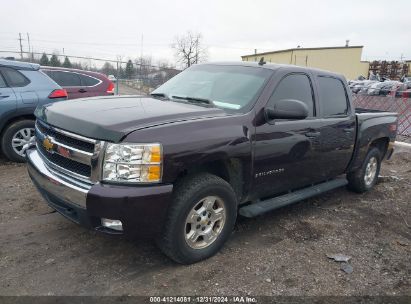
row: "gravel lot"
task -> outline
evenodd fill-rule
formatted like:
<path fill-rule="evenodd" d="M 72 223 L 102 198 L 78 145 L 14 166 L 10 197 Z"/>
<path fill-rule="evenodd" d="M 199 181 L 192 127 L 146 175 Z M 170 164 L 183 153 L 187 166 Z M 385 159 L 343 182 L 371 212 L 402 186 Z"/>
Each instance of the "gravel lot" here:
<path fill-rule="evenodd" d="M 9 163 L 0 158 L 0 295 L 159 295 L 310 295 L 411 295 L 411 210 L 410 206 L 411 188 L 411 154 L 397 152 L 392 160 L 384 164 L 379 183 L 373 191 L 364 195 L 353 194 L 343 188 L 254 219 L 241 218 L 230 240 L 221 252 L 209 260 L 190 266 L 177 265 L 164 257 L 150 241 L 129 241 L 88 231 L 67 220 L 48 207 L 34 189 L 27 175 L 24 165 Z M 348 254 L 353 271 L 350 275 L 340 270 L 341 264 L 330 260 L 326 254 Z"/>

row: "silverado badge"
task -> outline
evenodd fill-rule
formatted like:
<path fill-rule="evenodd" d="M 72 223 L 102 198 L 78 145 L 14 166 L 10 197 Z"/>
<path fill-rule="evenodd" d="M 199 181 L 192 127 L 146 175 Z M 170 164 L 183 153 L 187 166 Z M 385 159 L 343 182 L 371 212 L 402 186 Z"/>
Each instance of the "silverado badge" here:
<path fill-rule="evenodd" d="M 43 141 L 43 147 L 49 152 L 51 152 L 53 149 L 54 145 L 51 141 L 50 138 L 46 137 Z"/>

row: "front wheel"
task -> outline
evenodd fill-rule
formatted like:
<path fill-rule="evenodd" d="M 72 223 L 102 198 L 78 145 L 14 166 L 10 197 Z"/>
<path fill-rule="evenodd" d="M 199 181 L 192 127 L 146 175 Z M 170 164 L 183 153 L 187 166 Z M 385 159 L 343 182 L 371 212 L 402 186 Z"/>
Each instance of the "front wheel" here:
<path fill-rule="evenodd" d="M 187 177 L 181 182 L 177 184 L 172 205 L 169 211 L 162 235 L 157 239 L 157 243 L 161 250 L 169 257 L 175 261 L 182 264 L 191 264 L 210 257 L 218 252 L 230 235 L 235 224 L 237 212 L 237 206 L 236 197 L 230 185 L 224 180 L 216 176 L 205 173 L 190 177 Z"/>
<path fill-rule="evenodd" d="M 26 119 L 24 120 L 19 120 L 9 125 L 4 132 L 1 140 L 1 144 L 2 150 L 4 154 L 9 160 L 17 162 L 25 162 L 25 151 L 24 146 L 34 139 L 32 138 L 35 136 L 34 121 Z"/>
<path fill-rule="evenodd" d="M 371 148 L 368 152 L 366 156 L 363 164 L 360 168 L 353 172 L 347 173 L 347 178 L 349 182 L 348 187 L 351 190 L 358 193 L 362 193 L 370 190 L 376 183 L 378 179 L 379 174 L 381 165 L 381 156 L 380 151 L 376 148 Z"/>

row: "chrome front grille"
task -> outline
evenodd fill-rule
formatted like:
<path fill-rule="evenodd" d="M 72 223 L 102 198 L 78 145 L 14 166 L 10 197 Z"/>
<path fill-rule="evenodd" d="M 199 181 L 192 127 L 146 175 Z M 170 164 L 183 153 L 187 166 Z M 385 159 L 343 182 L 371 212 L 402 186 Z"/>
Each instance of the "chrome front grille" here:
<path fill-rule="evenodd" d="M 69 132 L 60 129 L 37 120 L 35 128 L 36 136 L 36 145 L 38 150 L 48 166 L 58 172 L 84 181 L 92 182 L 97 182 L 100 176 L 100 151 L 103 146 L 103 142 L 85 137 Z"/>

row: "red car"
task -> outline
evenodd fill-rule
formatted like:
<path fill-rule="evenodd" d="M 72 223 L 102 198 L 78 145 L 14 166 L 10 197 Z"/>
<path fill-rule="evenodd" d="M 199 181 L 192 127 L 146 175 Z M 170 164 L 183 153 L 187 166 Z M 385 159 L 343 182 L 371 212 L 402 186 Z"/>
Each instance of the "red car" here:
<path fill-rule="evenodd" d="M 74 69 L 43 66 L 41 70 L 67 91 L 68 99 L 73 99 L 80 98 L 97 96 L 114 95 L 114 84 L 103 74 L 95 72 Z"/>

